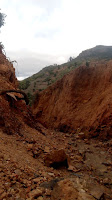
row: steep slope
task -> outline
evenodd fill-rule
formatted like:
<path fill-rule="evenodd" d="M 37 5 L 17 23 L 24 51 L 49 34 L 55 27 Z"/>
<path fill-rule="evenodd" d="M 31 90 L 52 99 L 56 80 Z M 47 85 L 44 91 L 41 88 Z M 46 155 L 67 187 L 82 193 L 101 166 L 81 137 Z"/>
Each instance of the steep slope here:
<path fill-rule="evenodd" d="M 112 46 L 107 46 L 99 45 L 95 47 L 84 51 L 79 54 L 75 59 L 71 58 L 72 59 L 68 62 L 61 65 L 52 65 L 44 68 L 39 72 L 28 78 L 24 80 L 19 83 L 21 89 L 22 89 L 27 93 L 29 93 L 29 97 L 31 97 L 37 90 L 41 91 L 45 89 L 51 85 L 55 82 L 60 79 L 66 74 L 73 70 L 77 67 L 80 66 L 81 63 L 85 63 L 89 65 L 89 60 L 90 61 L 97 60 L 107 60 L 112 59 Z M 87 61 L 88 63 L 86 63 Z"/>
<path fill-rule="evenodd" d="M 63 78 L 53 85 L 51 86 L 41 93 L 34 105 L 33 110 L 36 118 L 47 127 L 58 129 L 65 132 L 69 130 L 70 131 L 75 132 L 79 129 L 85 130 L 89 130 L 91 134 L 98 132 L 99 136 L 104 131 L 106 135 L 112 135 L 111 131 L 112 109 L 112 94 L 111 96 L 112 88 L 112 60 L 107 62 L 92 62 L 89 67 L 85 66 L 81 66 L 76 69 L 71 73 Z"/>
<path fill-rule="evenodd" d="M 17 80 L 15 76 L 15 70 L 13 67 L 12 63 L 7 60 L 5 56 L 1 51 L 0 54 L 0 128 L 4 130 L 3 131 L 8 133 L 9 134 L 14 134 L 12 133 L 18 134 L 16 133 L 20 134 L 24 126 L 24 123 L 31 125 L 33 125 L 32 118 L 32 116 L 28 110 L 27 105 L 26 107 L 27 100 L 26 102 L 27 98 L 26 95 L 17 90 Z"/>

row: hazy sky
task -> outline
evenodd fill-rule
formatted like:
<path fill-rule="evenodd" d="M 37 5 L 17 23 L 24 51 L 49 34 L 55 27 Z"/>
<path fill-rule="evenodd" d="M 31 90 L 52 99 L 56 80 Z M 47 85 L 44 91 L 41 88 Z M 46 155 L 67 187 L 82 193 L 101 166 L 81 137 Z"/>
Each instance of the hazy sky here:
<path fill-rule="evenodd" d="M 91 48 L 97 45 L 112 45 L 112 0 L 0 0 L 0 5 L 1 11 L 7 15 L 6 20 L 5 26 L 1 28 L 0 39 L 4 45 L 7 56 L 12 60 L 16 60 L 19 65 L 15 65 L 17 76 L 23 77 L 28 76 L 32 74 L 37 72 L 44 67 L 50 64 L 61 63 L 66 62 L 70 56 L 77 56 L 81 51 L 86 49 Z"/>

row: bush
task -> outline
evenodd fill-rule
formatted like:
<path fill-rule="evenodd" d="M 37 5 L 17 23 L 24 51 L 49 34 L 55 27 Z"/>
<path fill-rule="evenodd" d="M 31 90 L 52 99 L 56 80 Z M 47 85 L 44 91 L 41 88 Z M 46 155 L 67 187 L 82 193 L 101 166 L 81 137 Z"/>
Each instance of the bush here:
<path fill-rule="evenodd" d="M 29 104 L 31 107 L 32 103 L 32 100 L 33 102 L 34 96 L 29 92 L 28 91 L 27 96 L 29 100 Z"/>
<path fill-rule="evenodd" d="M 0 50 L 1 52 L 4 48 L 4 45 L 0 42 Z"/>
<path fill-rule="evenodd" d="M 86 61 L 86 67 L 89 67 L 89 63 L 90 62 Z"/>
<path fill-rule="evenodd" d="M 30 85 L 30 81 L 28 80 L 23 80 L 22 82 L 18 82 L 21 84 L 19 84 L 19 88 L 23 90 L 27 89 Z"/>

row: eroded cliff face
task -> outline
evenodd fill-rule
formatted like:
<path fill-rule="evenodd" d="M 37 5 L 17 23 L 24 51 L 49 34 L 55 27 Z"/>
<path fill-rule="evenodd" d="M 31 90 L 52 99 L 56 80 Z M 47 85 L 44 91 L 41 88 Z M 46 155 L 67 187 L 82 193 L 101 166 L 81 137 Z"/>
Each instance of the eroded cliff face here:
<path fill-rule="evenodd" d="M 93 135 L 103 135 L 108 137 L 112 136 L 111 130 L 112 108 L 112 61 L 107 62 L 95 62 L 91 63 L 89 67 L 83 66 L 76 69 L 55 84 L 44 91 L 40 95 L 38 99 L 33 107 L 33 111 L 37 119 L 43 124 L 47 127 L 58 129 L 65 132 L 68 131 L 76 132 L 79 128 L 79 131 L 84 130 L 88 130 Z"/>
<path fill-rule="evenodd" d="M 15 70 L 13 67 L 12 63 L 7 60 L 5 55 L 1 52 L 0 53 L 0 128 L 4 130 L 3 131 L 8 133 L 9 134 L 16 134 L 21 132 L 21 131 L 24 127 L 24 123 L 29 123 L 30 125 L 30 115 L 27 108 L 26 103 L 24 100 L 21 100 L 22 96 L 21 94 L 8 92 L 10 90 L 17 90 L 17 86 L 18 84 L 17 80 L 15 76 Z M 7 92 L 3 94 L 4 91 L 6 91 Z"/>
<path fill-rule="evenodd" d="M 0 90 L 4 90 L 8 89 L 6 90 L 12 89 L 16 89 L 17 85 L 17 80 L 15 76 L 15 69 L 14 69 L 12 64 L 6 59 L 5 55 L 1 52 L 0 53 Z"/>

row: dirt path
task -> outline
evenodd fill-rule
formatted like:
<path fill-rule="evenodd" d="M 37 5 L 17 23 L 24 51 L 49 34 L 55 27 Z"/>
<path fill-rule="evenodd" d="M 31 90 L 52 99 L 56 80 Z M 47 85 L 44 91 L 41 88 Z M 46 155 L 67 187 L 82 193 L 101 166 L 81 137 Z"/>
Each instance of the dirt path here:
<path fill-rule="evenodd" d="M 27 127 L 25 133 L 24 131 L 24 136 L 21 137 L 17 135 L 6 135 L 1 130 L 0 135 L 0 199 L 7 199 L 11 200 L 15 199 L 19 200 L 28 199 L 46 199 L 48 200 L 52 199 L 56 199 L 52 196 L 52 192 L 56 182 L 65 179 L 72 181 L 80 189 L 79 183 L 87 193 L 89 196 L 91 193 L 91 198 L 96 199 L 112 199 L 112 140 L 103 142 L 93 139 L 89 140 L 82 140 L 76 136 L 58 132 L 47 130 L 43 128 L 43 132 L 45 132 L 45 136 L 41 134 L 35 130 Z M 56 150 L 62 149 L 63 148 L 70 160 L 70 168 L 69 170 L 64 166 L 59 167 L 61 168 L 55 169 L 52 167 L 47 167 L 44 162 L 44 158 L 46 154 Z M 38 195 L 34 197 L 33 191 L 35 192 L 37 189 L 41 191 L 39 197 Z M 90 199 L 86 197 L 86 200 Z M 80 200 L 84 199 L 81 197 Z"/>

